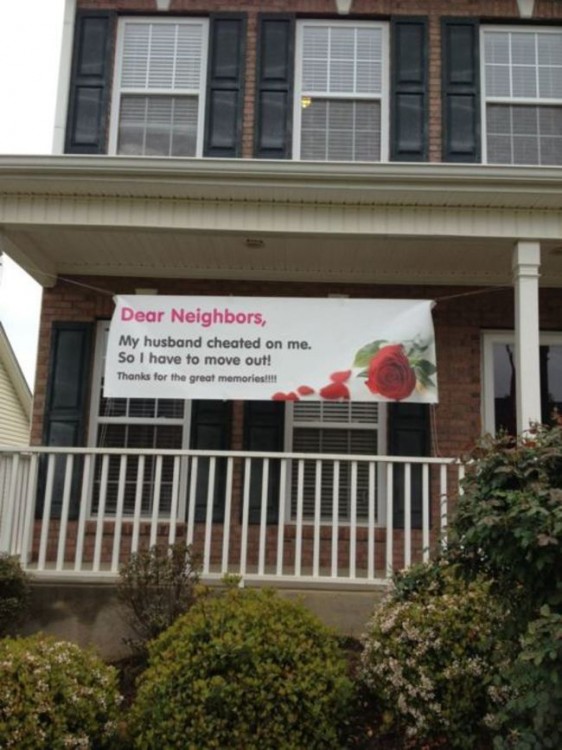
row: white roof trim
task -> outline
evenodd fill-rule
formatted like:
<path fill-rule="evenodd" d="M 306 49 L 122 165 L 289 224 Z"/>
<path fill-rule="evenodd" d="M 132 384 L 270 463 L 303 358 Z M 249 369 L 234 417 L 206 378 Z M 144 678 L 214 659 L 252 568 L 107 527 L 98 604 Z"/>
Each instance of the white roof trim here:
<path fill-rule="evenodd" d="M 209 193 L 234 198 L 241 188 L 255 188 L 264 199 L 268 199 L 272 190 L 288 189 L 294 201 L 306 200 L 307 195 L 319 193 L 341 204 L 352 203 L 364 195 L 369 202 L 401 204 L 406 199 L 412 205 L 452 206 L 457 205 L 525 206 L 532 197 L 534 202 L 543 196 L 542 208 L 562 207 L 562 170 L 558 167 L 523 167 L 429 163 L 388 163 L 378 164 L 229 159 L 165 158 L 109 156 L 90 156 L 0 156 L 0 196 L 12 194 L 75 195 L 141 195 L 145 197 L 208 197 Z"/>
<path fill-rule="evenodd" d="M 562 169 L 555 167 L 513 167 L 432 163 L 410 164 L 317 163 L 286 161 L 189 159 L 109 156 L 1 156 L 0 161 L 0 246 L 42 284 L 51 287 L 59 273 L 120 275 L 124 272 L 125 257 L 117 257 L 113 269 L 92 266 L 92 258 L 82 255 L 78 240 L 71 264 L 62 268 L 54 253 L 48 254 L 41 243 L 44 230 L 145 232 L 165 230 L 181 234 L 194 232 L 233 238 L 244 236 L 339 238 L 427 238 L 498 240 L 508 244 L 523 240 L 558 243 L 562 237 Z"/>

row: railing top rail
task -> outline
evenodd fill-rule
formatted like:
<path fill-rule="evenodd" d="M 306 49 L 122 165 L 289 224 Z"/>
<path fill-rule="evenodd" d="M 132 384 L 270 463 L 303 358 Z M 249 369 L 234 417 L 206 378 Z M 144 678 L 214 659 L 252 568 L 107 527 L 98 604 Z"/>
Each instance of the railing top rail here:
<path fill-rule="evenodd" d="M 459 465 L 463 463 L 460 458 L 448 457 L 418 457 L 381 455 L 308 453 L 281 452 L 241 451 L 220 451 L 185 449 L 142 449 L 120 448 L 72 447 L 37 446 L 24 447 L 20 446 L 0 446 L 0 457 L 14 455 L 26 456 L 50 454 L 57 455 L 71 454 L 78 456 L 84 455 L 137 456 L 159 456 L 180 457 L 253 459 L 292 460 L 313 460 L 351 462 L 357 461 L 373 463 L 447 465 Z"/>

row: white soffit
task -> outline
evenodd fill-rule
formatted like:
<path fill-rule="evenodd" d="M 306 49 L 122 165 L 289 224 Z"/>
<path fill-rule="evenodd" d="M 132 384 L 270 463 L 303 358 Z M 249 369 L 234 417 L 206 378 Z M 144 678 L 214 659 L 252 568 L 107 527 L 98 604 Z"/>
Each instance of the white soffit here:
<path fill-rule="evenodd" d="M 438 164 L 347 164 L 236 160 L 65 157 L 0 157 L 0 246 L 43 284 L 51 286 L 58 273 L 157 276 L 243 277 L 270 278 L 360 278 L 370 262 L 361 256 L 364 240 L 381 247 L 387 239 L 401 240 L 409 255 L 400 254 L 401 262 L 411 273 L 401 272 L 387 252 L 378 275 L 387 275 L 389 283 L 422 275 L 441 284 L 457 275 L 450 252 L 428 252 L 427 241 L 444 241 L 450 249 L 463 242 L 477 241 L 476 255 L 462 261 L 473 270 L 457 274 L 466 280 L 488 276 L 491 284 L 505 272 L 477 266 L 486 263 L 486 248 L 500 242 L 502 249 L 523 238 L 560 244 L 562 233 L 562 173 L 560 169 Z M 256 235 L 267 240 L 264 254 L 253 257 L 241 244 L 242 239 Z M 208 263 L 206 245 L 199 240 L 207 235 L 218 249 Z M 291 238 L 285 259 L 278 245 Z M 357 252 L 362 260 L 352 267 L 350 251 Z M 317 253 L 327 243 L 334 247 L 332 254 Z M 416 272 L 416 252 L 424 258 Z"/>

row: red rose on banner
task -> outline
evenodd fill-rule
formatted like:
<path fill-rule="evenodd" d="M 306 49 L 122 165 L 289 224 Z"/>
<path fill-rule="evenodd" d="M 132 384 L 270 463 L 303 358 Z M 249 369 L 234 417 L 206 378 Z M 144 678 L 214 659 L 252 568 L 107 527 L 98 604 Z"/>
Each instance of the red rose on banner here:
<path fill-rule="evenodd" d="M 416 375 L 407 357 L 403 345 L 385 345 L 374 355 L 369 364 L 366 385 L 372 393 L 379 393 L 386 398 L 397 401 L 405 399 L 411 394 L 416 385 Z"/>

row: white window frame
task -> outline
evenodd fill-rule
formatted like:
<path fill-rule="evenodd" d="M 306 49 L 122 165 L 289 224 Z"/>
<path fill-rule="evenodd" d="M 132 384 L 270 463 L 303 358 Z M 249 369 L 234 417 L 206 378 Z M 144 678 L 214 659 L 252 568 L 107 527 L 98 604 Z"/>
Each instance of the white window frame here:
<path fill-rule="evenodd" d="M 487 104 L 503 104 L 508 106 L 529 105 L 537 107 L 546 106 L 559 106 L 562 110 L 562 98 L 549 98 L 531 97 L 508 97 L 486 96 L 486 89 L 485 36 L 487 32 L 520 33 L 551 34 L 560 34 L 562 30 L 560 27 L 497 25 L 486 25 L 480 27 L 480 62 L 481 132 L 481 144 L 482 160 L 483 164 L 488 164 L 487 121 Z M 516 163 L 503 166 L 523 166 Z M 510 77 L 512 69 L 510 65 Z"/>
<path fill-rule="evenodd" d="M 186 158 L 203 157 L 203 151 L 205 116 L 207 68 L 208 56 L 209 20 L 205 18 L 185 18 L 173 16 L 166 18 L 128 16 L 119 19 L 118 23 L 115 58 L 115 66 L 113 79 L 108 151 L 109 154 L 117 155 L 121 95 L 162 96 L 198 96 L 198 124 L 196 142 L 196 152 L 194 157 L 181 157 Z M 165 89 L 131 88 L 121 89 L 120 85 L 122 70 L 123 49 L 126 23 L 159 25 L 166 24 L 197 25 L 202 27 L 202 37 L 200 83 L 199 89 Z"/>
<path fill-rule="evenodd" d="M 191 425 L 191 400 L 184 401 L 184 418 L 146 417 L 106 417 L 99 415 L 101 396 L 101 386 L 105 363 L 105 349 L 107 345 L 107 335 L 110 324 L 110 320 L 102 320 L 97 322 L 95 342 L 93 376 L 91 386 L 91 393 L 88 432 L 88 446 L 97 447 L 98 427 L 103 424 L 146 425 L 180 426 L 182 430 L 182 441 L 181 450 L 189 448 Z M 187 497 L 187 464 L 186 460 L 180 460 L 180 469 L 178 518 L 185 518 Z M 94 478 L 92 473 L 87 515 L 90 520 L 98 516 L 92 513 L 93 485 Z M 151 514 L 141 514 L 141 520 L 150 520 Z"/>
<path fill-rule="evenodd" d="M 303 20 L 296 23 L 296 40 L 293 111 L 293 160 L 301 160 L 301 132 L 302 114 L 301 99 L 303 95 L 301 87 L 303 64 L 303 31 L 306 26 L 319 26 L 349 28 L 380 28 L 382 35 L 382 50 L 381 91 L 380 95 L 357 94 L 314 92 L 311 95 L 319 99 L 331 99 L 375 101 L 380 101 L 381 109 L 381 147 L 380 162 L 375 161 L 371 163 L 389 162 L 389 135 L 390 131 L 389 114 L 389 93 L 390 89 L 389 72 L 389 28 L 387 23 L 366 21 L 328 20 Z"/>
<path fill-rule="evenodd" d="M 494 365 L 493 351 L 495 345 L 499 344 L 515 346 L 515 332 L 508 330 L 483 331 L 481 345 L 482 395 L 481 411 L 482 433 L 496 435 L 495 414 Z M 562 346 L 562 332 L 542 332 L 540 336 L 540 346 Z"/>
<path fill-rule="evenodd" d="M 387 451 L 388 404 L 378 401 L 378 419 L 376 424 L 365 422 L 324 421 L 320 420 L 302 421 L 294 422 L 294 404 L 289 401 L 286 405 L 284 432 L 284 450 L 288 453 L 293 452 L 293 440 L 295 428 L 357 430 L 377 430 L 377 453 L 373 457 L 381 459 L 377 464 L 375 495 L 378 500 L 375 524 L 377 528 L 386 526 L 386 478 L 381 466 L 382 461 Z M 285 510 L 286 524 L 296 525 L 296 521 L 291 512 L 292 490 L 292 469 L 289 461 L 287 467 Z M 339 518 L 338 526 L 347 527 L 351 525 L 349 520 Z M 314 519 L 309 517 L 303 517 L 303 525 L 314 525 Z M 368 526 L 368 520 L 357 518 L 356 526 Z M 346 401 L 342 403 L 348 406 L 350 402 Z M 327 523 L 321 519 L 321 523 Z"/>

